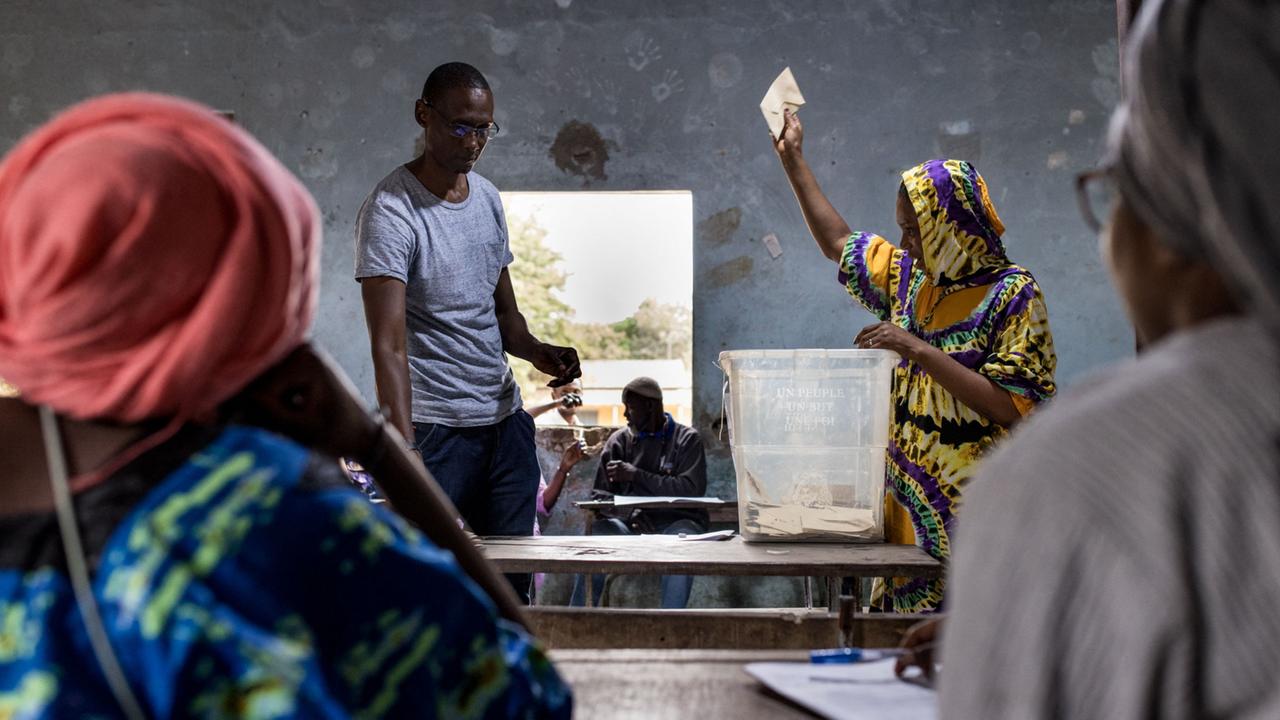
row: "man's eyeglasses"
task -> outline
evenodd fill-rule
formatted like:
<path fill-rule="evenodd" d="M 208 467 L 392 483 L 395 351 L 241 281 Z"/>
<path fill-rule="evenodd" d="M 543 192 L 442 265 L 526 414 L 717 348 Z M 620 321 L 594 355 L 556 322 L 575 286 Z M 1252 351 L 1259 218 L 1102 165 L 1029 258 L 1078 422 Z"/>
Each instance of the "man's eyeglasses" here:
<path fill-rule="evenodd" d="M 499 126 L 495 123 L 489 123 L 483 126 L 474 126 L 464 123 L 448 121 L 441 113 L 441 118 L 445 120 L 451 136 L 460 140 L 471 134 L 475 135 L 478 139 L 486 140 L 495 137 L 499 132 Z M 439 114 L 439 110 L 429 101 L 422 99 L 423 104 Z"/>
<path fill-rule="evenodd" d="M 1077 200 L 1084 222 L 1096 233 L 1100 233 L 1109 220 L 1116 203 L 1117 189 L 1109 168 L 1101 168 L 1079 174 L 1076 178 L 1076 190 Z"/>

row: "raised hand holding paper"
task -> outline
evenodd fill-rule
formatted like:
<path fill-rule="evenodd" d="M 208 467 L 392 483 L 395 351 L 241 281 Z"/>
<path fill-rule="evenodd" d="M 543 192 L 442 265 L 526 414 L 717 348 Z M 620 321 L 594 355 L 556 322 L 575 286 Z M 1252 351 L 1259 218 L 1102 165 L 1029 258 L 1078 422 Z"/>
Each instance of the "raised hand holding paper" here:
<path fill-rule="evenodd" d="M 784 122 L 784 110 L 789 109 L 794 113 L 806 103 L 799 89 L 791 70 L 787 66 L 770 86 L 760 105 L 761 110 L 775 140 L 781 136 Z"/>

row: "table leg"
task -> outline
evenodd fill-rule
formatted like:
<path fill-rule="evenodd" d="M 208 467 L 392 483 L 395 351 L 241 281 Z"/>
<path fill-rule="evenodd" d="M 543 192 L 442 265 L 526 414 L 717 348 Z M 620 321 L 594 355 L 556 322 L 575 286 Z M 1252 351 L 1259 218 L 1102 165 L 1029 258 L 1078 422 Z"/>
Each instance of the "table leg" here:
<path fill-rule="evenodd" d="M 585 604 L 587 608 L 595 608 L 593 575 L 589 572 L 581 576 L 585 585 Z M 594 520 L 597 514 L 594 509 L 582 509 L 585 523 L 584 532 L 584 536 L 588 536 L 592 535 Z"/>
<path fill-rule="evenodd" d="M 839 599 L 838 622 L 838 647 L 847 648 L 852 646 L 854 617 L 857 610 L 854 606 L 857 598 L 843 594 Z"/>

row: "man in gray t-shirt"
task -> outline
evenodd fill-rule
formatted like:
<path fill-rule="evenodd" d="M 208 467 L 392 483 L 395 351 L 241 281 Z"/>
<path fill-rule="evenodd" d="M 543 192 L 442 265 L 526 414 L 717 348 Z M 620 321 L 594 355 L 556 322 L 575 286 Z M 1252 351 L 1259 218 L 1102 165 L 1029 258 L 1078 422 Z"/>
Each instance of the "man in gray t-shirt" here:
<path fill-rule="evenodd" d="M 506 352 L 525 359 L 554 378 L 553 385 L 564 384 L 581 375 L 576 350 L 544 344 L 531 335 L 517 305 L 507 267 L 512 260 L 503 210 L 496 187 L 472 170 L 488 139 L 495 134 L 492 91 L 479 71 L 464 63 L 448 63 L 433 70 L 415 107 L 415 118 L 425 131 L 425 152 L 380 181 L 363 204 L 357 222 L 355 278 L 359 280 L 370 336 L 378 398 L 394 425 L 406 436 L 471 528 L 480 535 L 531 535 L 539 470 L 535 453 L 532 419 L 522 410 L 520 394 L 506 359 Z M 518 592 L 527 592 L 527 579 L 512 578 Z"/>

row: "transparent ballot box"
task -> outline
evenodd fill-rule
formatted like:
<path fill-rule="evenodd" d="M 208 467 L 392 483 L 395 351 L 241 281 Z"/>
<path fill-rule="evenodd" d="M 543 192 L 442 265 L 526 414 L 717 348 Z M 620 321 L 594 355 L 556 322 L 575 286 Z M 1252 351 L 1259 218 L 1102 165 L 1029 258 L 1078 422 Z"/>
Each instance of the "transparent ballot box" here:
<path fill-rule="evenodd" d="M 884 540 L 885 463 L 891 418 L 890 397 L 893 367 L 901 360 L 896 353 L 882 350 L 735 350 L 720 353 L 719 363 L 726 376 L 724 401 L 737 486 L 741 535 L 748 541 L 788 541 L 875 542 Z"/>

